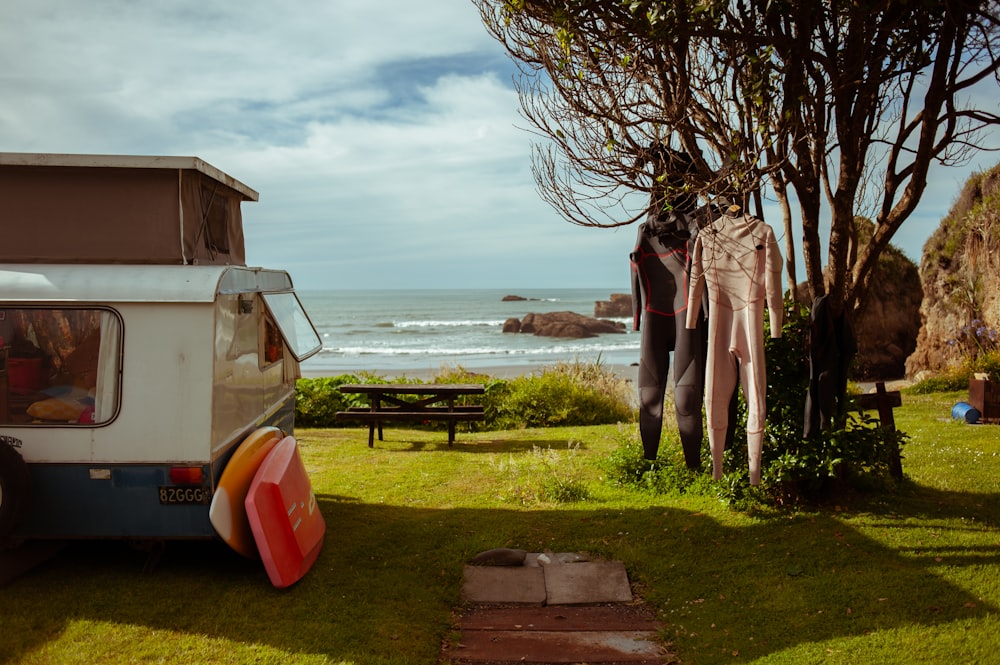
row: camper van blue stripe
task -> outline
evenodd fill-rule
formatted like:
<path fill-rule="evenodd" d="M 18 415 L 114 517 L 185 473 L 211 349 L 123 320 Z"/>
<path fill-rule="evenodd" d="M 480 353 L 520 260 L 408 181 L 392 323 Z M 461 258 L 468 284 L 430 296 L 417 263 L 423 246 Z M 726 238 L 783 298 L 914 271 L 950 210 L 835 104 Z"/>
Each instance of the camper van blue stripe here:
<path fill-rule="evenodd" d="M 205 480 L 200 492 L 174 493 L 173 503 L 161 503 L 161 488 L 176 488 L 169 480 L 169 466 L 69 464 L 29 464 L 32 482 L 28 511 L 18 532 L 20 536 L 51 538 L 212 538 L 216 536 L 208 517 L 211 490 L 208 466 L 204 470 Z M 199 503 L 182 502 L 195 500 L 196 495 Z"/>

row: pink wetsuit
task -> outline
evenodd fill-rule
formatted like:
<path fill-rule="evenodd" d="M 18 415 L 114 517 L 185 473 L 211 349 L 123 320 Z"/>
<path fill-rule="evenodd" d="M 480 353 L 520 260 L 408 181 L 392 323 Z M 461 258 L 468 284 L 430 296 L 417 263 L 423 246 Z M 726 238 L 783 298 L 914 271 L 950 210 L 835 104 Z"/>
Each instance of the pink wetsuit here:
<path fill-rule="evenodd" d="M 765 304 L 769 310 L 772 337 L 780 337 L 783 313 L 781 280 L 782 260 L 772 228 L 752 215 L 727 213 L 699 232 L 694 246 L 688 296 L 687 327 L 692 329 L 697 323 L 698 307 L 689 305 L 700 303 L 705 288 L 709 297 L 708 342 L 705 401 L 714 478 L 721 478 L 726 431 L 729 417 L 728 407 L 738 380 L 742 387 L 748 410 L 747 435 L 750 481 L 756 485 L 760 480 L 760 463 L 766 408 L 766 370 L 764 352 L 763 319 Z"/>

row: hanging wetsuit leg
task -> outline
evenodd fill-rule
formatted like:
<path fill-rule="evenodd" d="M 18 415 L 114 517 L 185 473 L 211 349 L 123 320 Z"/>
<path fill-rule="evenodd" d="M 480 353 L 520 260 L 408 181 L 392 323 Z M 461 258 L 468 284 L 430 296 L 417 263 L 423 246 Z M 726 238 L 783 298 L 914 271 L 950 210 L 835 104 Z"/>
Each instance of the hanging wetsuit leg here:
<path fill-rule="evenodd" d="M 674 395 L 676 418 L 687 468 L 698 470 L 701 465 L 701 451 L 703 440 L 703 427 L 702 410 L 705 382 L 705 370 L 707 339 L 707 324 L 700 318 L 696 329 L 686 329 L 680 316 L 675 318 L 678 326 L 674 355 L 674 374 L 675 380 Z"/>
<path fill-rule="evenodd" d="M 641 325 L 640 360 L 637 380 L 640 405 L 639 414 L 639 425 L 645 460 L 656 460 L 662 431 L 662 421 L 664 400 L 670 365 L 670 350 L 673 345 L 676 317 L 660 315 L 646 312 L 643 316 Z"/>
<path fill-rule="evenodd" d="M 709 321 L 708 332 L 709 338 L 713 343 L 709 343 L 706 371 L 708 382 L 706 387 L 705 404 L 709 427 L 709 440 L 713 466 L 713 477 L 717 480 L 723 477 L 723 457 L 728 433 L 730 429 L 730 409 L 734 393 L 739 383 L 739 369 L 738 349 L 734 349 L 731 343 L 734 318 L 732 310 L 722 307 L 718 307 L 713 310 Z"/>

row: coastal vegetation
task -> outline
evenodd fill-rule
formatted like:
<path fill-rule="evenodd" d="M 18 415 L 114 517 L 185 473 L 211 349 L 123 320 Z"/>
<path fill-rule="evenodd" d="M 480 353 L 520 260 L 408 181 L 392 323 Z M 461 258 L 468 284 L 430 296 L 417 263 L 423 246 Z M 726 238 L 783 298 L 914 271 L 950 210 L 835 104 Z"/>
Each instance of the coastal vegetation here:
<path fill-rule="evenodd" d="M 834 503 L 735 510 L 708 491 L 652 492 L 608 474 L 607 463 L 635 435 L 631 424 L 467 432 L 450 449 L 438 432 L 393 427 L 373 450 L 359 428 L 301 428 L 296 433 L 328 530 L 318 563 L 299 584 L 282 592 L 271 587 L 260 563 L 239 557 L 220 543 L 171 543 L 156 557 L 118 542 L 69 544 L 56 558 L 0 589 L 0 660 L 4 665 L 137 663 L 413 665 L 439 662 L 442 646 L 456 639 L 452 614 L 459 606 L 463 564 L 477 553 L 495 547 L 589 553 L 623 562 L 637 596 L 654 608 L 663 625 L 661 638 L 684 664 L 887 663 L 993 662 L 1000 623 L 1000 557 L 997 553 L 1000 507 L 1000 440 L 993 425 L 967 425 L 949 418 L 950 408 L 963 394 L 905 395 L 895 420 L 909 435 L 901 484 L 855 493 Z"/>
<path fill-rule="evenodd" d="M 727 451 L 724 483 L 705 483 L 703 475 L 689 471 L 679 447 L 666 442 L 655 461 L 645 460 L 636 436 L 622 436 L 619 447 L 605 463 L 607 472 L 619 482 L 658 492 L 705 492 L 734 505 L 808 503 L 833 500 L 858 488 L 894 484 L 889 468 L 897 446 L 908 438 L 903 432 L 885 432 L 869 414 L 844 412 L 829 429 L 804 438 L 803 423 L 809 386 L 807 310 L 797 305 L 788 305 L 780 339 L 767 338 L 768 378 L 768 404 L 761 486 L 750 488 L 746 462 L 745 406 L 741 392 L 733 432 L 734 445 Z M 493 431 L 614 424 L 629 425 L 635 422 L 634 387 L 598 361 L 593 363 L 561 363 L 513 379 L 496 379 L 459 368 L 445 368 L 431 381 L 442 383 L 483 383 L 486 395 L 470 398 L 483 401 L 484 421 L 458 424 L 466 431 Z M 334 413 L 364 404 L 364 398 L 339 393 L 337 387 L 346 383 L 371 382 L 417 382 L 404 376 L 390 380 L 374 374 L 348 375 L 298 381 L 296 422 L 303 426 L 328 427 L 344 424 L 335 422 Z M 672 403 L 665 407 L 667 439 L 677 430 L 670 418 Z M 707 445 L 703 449 L 702 469 L 710 468 Z M 426 423 L 423 428 L 442 429 L 441 423 Z"/>
<path fill-rule="evenodd" d="M 485 396 L 461 397 L 459 404 L 474 401 L 484 404 L 484 421 L 460 425 L 475 430 L 500 430 L 514 428 L 591 425 L 631 422 L 635 419 L 631 385 L 614 373 L 613 369 L 598 361 L 593 363 L 575 362 L 561 362 L 546 367 L 541 371 L 507 379 L 499 379 L 457 367 L 443 367 L 430 381 L 437 383 L 477 383 L 485 386 Z M 297 384 L 296 407 L 296 423 L 305 426 L 331 427 L 341 425 L 335 418 L 336 412 L 367 404 L 365 396 L 341 394 L 337 387 L 350 383 L 418 383 L 422 380 L 405 377 L 386 378 L 378 374 L 361 372 L 330 377 L 300 379 Z M 446 425 L 439 423 L 426 426 L 439 429 Z"/>

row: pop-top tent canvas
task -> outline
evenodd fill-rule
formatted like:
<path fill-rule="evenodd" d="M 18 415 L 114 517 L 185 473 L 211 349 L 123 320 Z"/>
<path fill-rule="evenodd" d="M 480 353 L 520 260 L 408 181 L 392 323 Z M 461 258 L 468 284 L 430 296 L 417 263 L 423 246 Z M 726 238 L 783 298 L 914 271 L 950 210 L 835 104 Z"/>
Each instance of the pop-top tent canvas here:
<path fill-rule="evenodd" d="M 0 263 L 74 263 L 246 265 L 240 202 L 258 200 L 257 192 L 196 157 L 177 157 L 0 153 Z"/>

